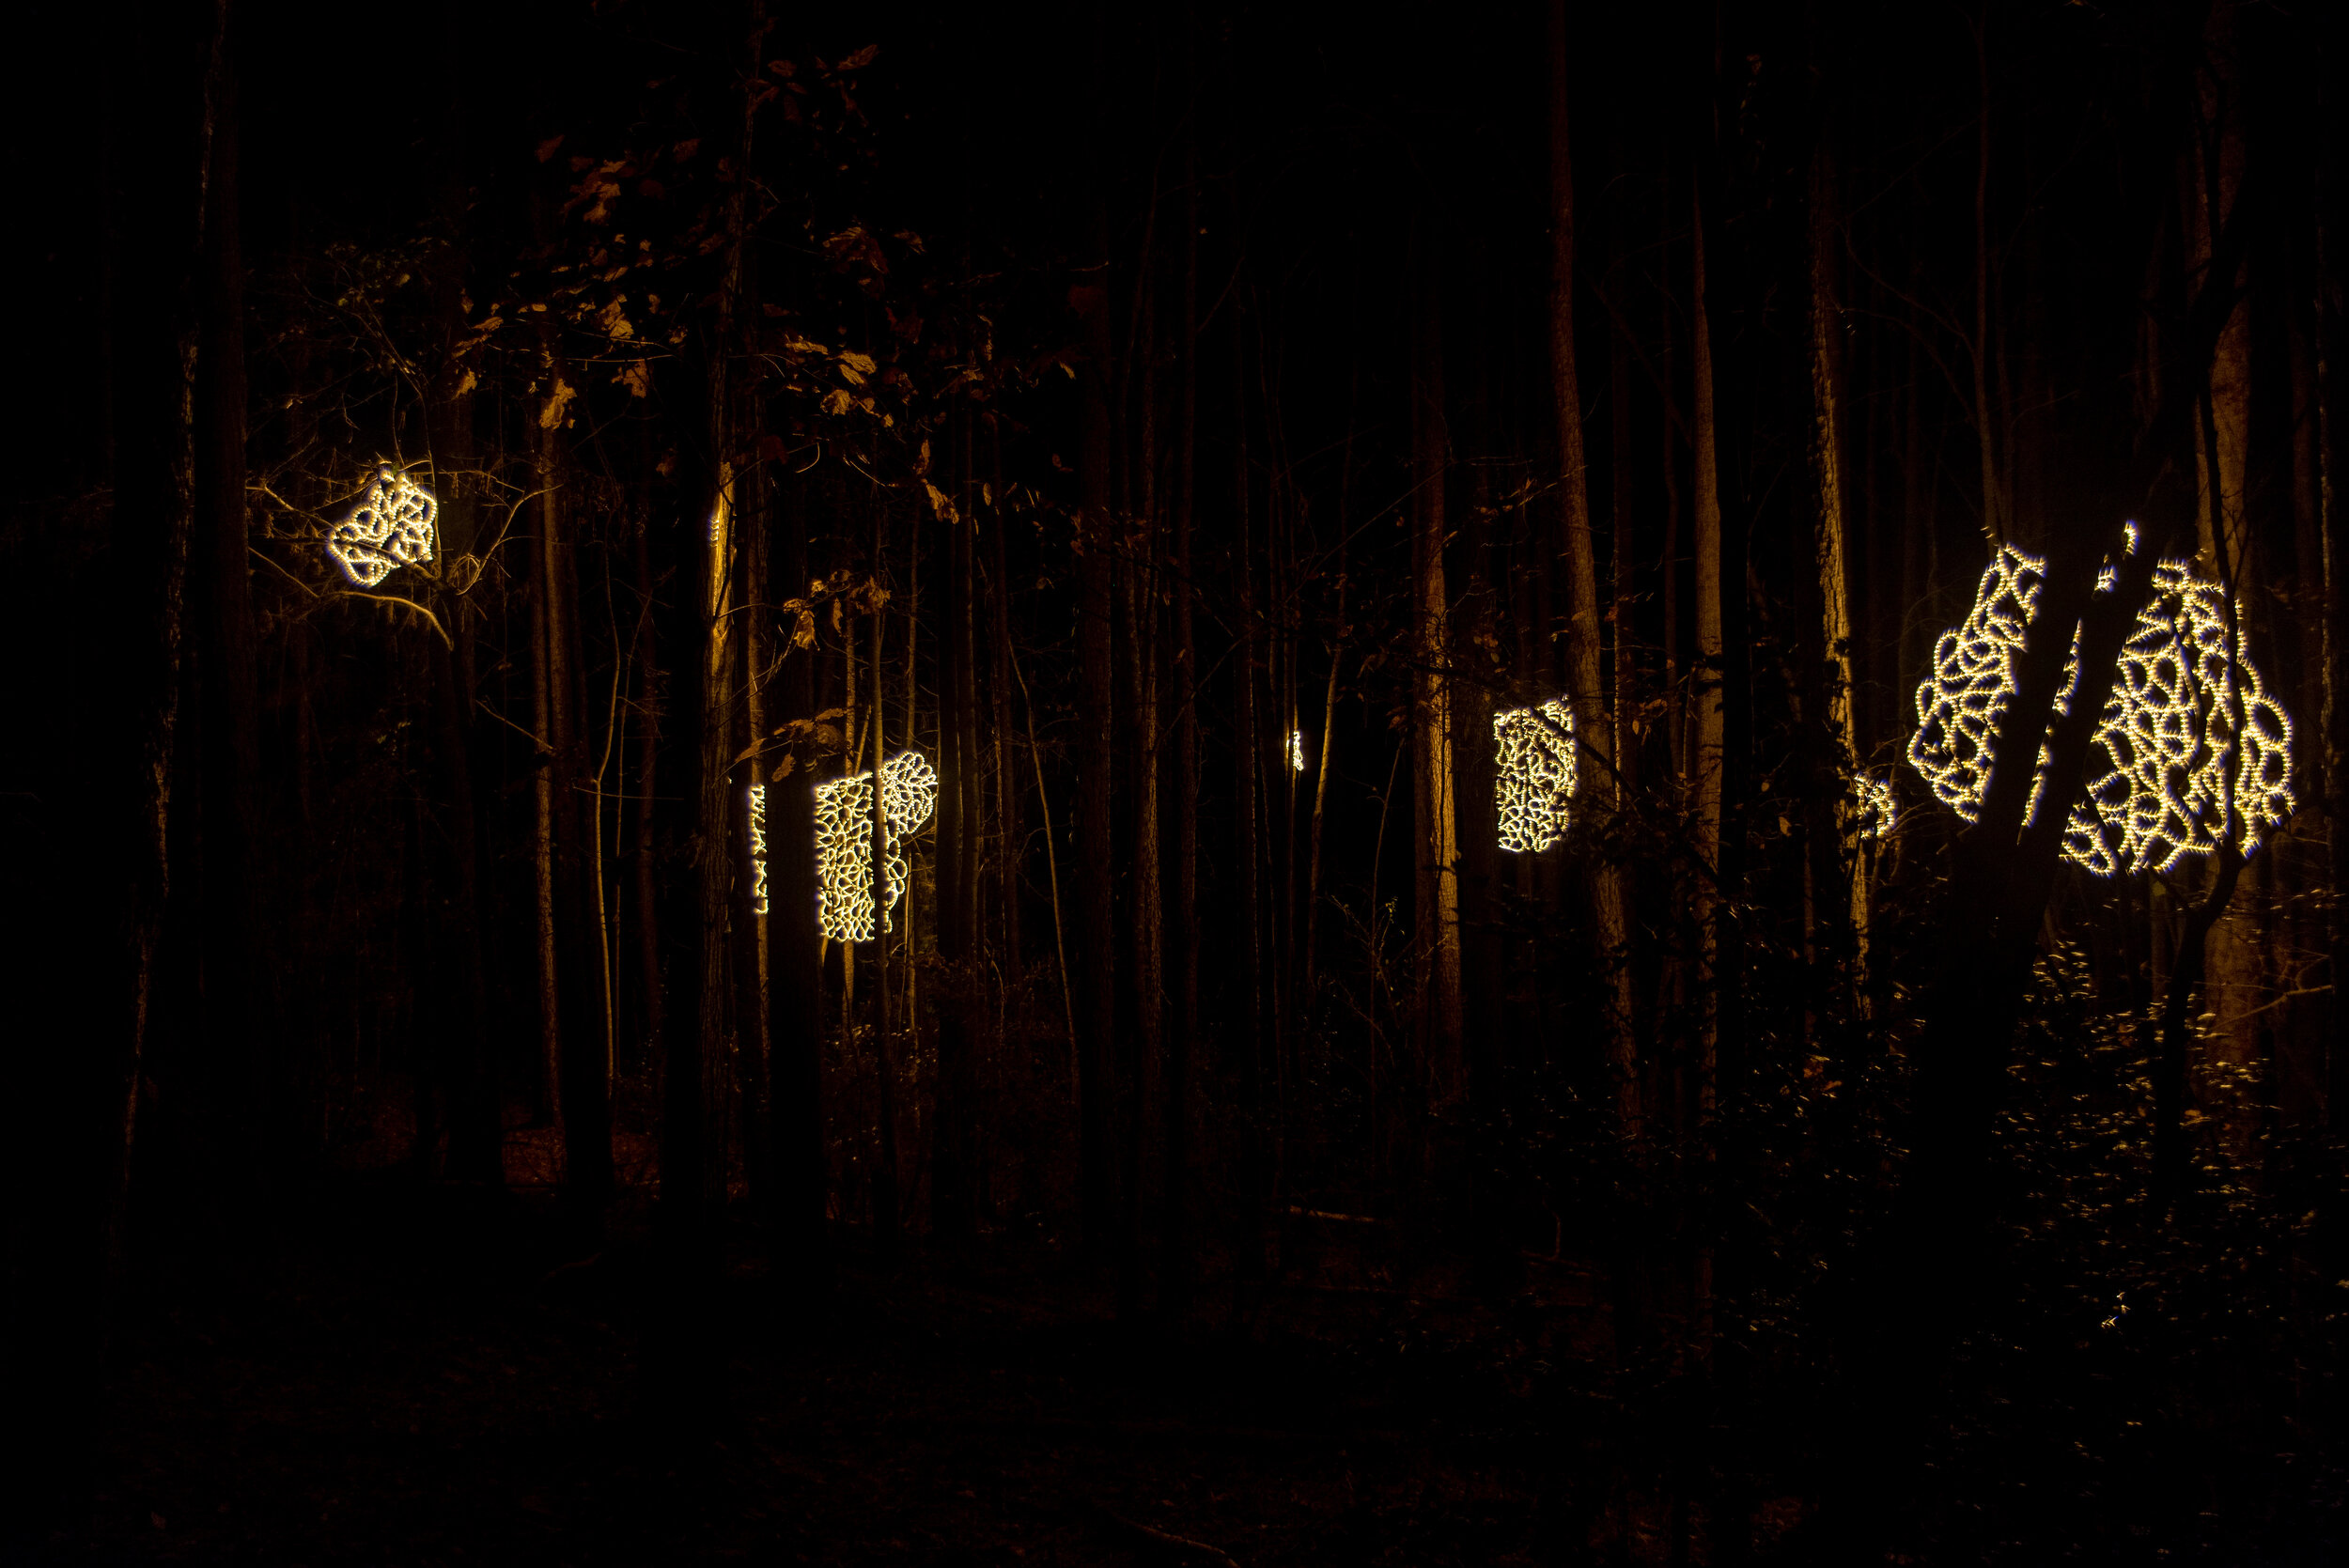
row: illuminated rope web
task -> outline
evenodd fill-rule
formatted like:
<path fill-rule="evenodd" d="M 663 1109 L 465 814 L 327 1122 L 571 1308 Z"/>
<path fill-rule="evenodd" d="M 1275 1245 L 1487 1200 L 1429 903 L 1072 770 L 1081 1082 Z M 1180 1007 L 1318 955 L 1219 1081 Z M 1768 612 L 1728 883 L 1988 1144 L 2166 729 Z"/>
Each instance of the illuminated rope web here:
<path fill-rule="evenodd" d="M 1896 797 L 1890 778 L 1862 774 L 1851 780 L 1851 828 L 1855 836 L 1863 840 L 1881 840 L 1889 837 L 1897 822 L 1899 815 Z"/>
<path fill-rule="evenodd" d="M 2116 690 L 2100 721 L 2084 800 L 2066 824 L 2065 854 L 2101 876 L 2140 868 L 2167 872 L 2183 855 L 2210 853 L 2229 841 L 2248 856 L 2266 831 L 2293 812 L 2291 724 L 2243 648 L 2239 612 L 2218 585 L 2195 577 L 2186 561 L 2163 561 L 2155 569 L 2153 602 L 2141 611 L 2121 655 Z"/>
<path fill-rule="evenodd" d="M 871 941 L 875 934 L 872 867 L 872 774 L 869 770 L 816 785 L 815 800 L 819 928 L 831 940 Z M 921 753 L 908 751 L 889 759 L 882 767 L 885 893 L 880 913 L 880 930 L 893 930 L 889 915 L 902 896 L 910 867 L 901 850 L 902 841 L 924 826 L 935 807 L 938 776 Z"/>
<path fill-rule="evenodd" d="M 765 811 L 765 784 L 754 782 L 748 788 L 749 844 L 752 877 L 753 913 L 764 916 L 768 911 L 768 897 L 766 858 L 767 846 L 764 831 Z"/>
<path fill-rule="evenodd" d="M 2240 647 L 2239 618 L 2221 587 L 2195 577 L 2189 563 L 2170 559 L 2155 568 L 2152 601 L 2140 612 L 2120 656 L 2117 681 L 2094 733 L 2089 783 L 2066 819 L 2064 856 L 2098 875 L 2169 869 L 2184 855 L 2210 853 L 2225 841 L 2252 853 L 2265 831 L 2292 811 L 2289 719 L 2265 692 L 2258 672 Z M 1976 820 L 1995 754 L 1998 732 L 2015 688 L 2015 666 L 2045 579 L 2046 562 L 2005 545 L 1983 575 L 1968 619 L 1937 644 L 1933 672 L 1916 691 L 1920 726 L 1910 741 L 1909 760 L 1941 800 L 1968 821 Z M 2078 631 L 2052 710 L 2066 713 L 2078 678 Z M 2030 812 L 2036 817 L 2050 756 L 2042 738 Z M 2099 592 L 2109 591 L 2118 576 L 2108 566 L 2099 577 Z"/>
<path fill-rule="evenodd" d="M 1568 824 L 1568 802 L 1578 785 L 1577 766 L 1572 748 L 1574 726 L 1571 712 L 1563 703 L 1552 699 L 1536 709 L 1517 709 L 1496 713 L 1493 722 L 1497 757 L 1496 797 L 1500 848 L 1512 852 L 1540 852 L 1560 842 Z"/>
<path fill-rule="evenodd" d="M 434 497 L 389 463 L 380 464 L 374 480 L 350 511 L 330 530 L 325 548 L 352 582 L 363 587 L 375 587 L 398 565 L 413 566 L 431 561 L 435 554 L 437 503 Z"/>

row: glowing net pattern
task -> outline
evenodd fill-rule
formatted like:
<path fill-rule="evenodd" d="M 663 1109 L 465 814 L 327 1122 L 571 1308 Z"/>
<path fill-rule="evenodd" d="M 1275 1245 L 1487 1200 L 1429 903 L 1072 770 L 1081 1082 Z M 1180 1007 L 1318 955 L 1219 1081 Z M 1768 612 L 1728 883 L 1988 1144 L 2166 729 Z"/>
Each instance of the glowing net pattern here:
<path fill-rule="evenodd" d="M 876 933 L 872 866 L 872 774 L 869 770 L 816 785 L 815 801 L 819 929 L 830 939 L 851 942 L 872 940 Z M 894 930 L 889 913 L 901 899 L 910 867 L 901 849 L 902 841 L 924 826 L 935 807 L 938 776 L 924 757 L 910 750 L 889 759 L 881 768 L 885 890 L 879 915 L 879 930 Z"/>
<path fill-rule="evenodd" d="M 1896 797 L 1890 778 L 1862 774 L 1851 780 L 1851 828 L 1855 836 L 1863 840 L 1881 840 L 1889 837 L 1896 825 L 1899 815 Z"/>
<path fill-rule="evenodd" d="M 1288 738 L 1288 761 L 1293 772 L 1302 773 L 1305 769 L 1306 764 L 1301 731 L 1293 729 Z"/>
<path fill-rule="evenodd" d="M 374 587 L 397 566 L 412 566 L 432 561 L 435 552 L 437 503 L 434 497 L 387 462 L 379 466 L 377 476 L 349 514 L 330 530 L 325 548 L 352 582 L 362 587 Z"/>
<path fill-rule="evenodd" d="M 2169 869 L 2184 855 L 2207 853 L 2231 841 L 2248 855 L 2293 808 L 2289 722 L 2239 646 L 2240 628 L 2221 587 L 2195 577 L 2188 562 L 2170 560 L 2155 567 L 2152 601 L 2139 613 L 2120 657 L 2117 681 L 2093 735 L 2089 781 L 2064 825 L 2064 856 L 2098 875 Z M 1916 691 L 1920 726 L 1910 741 L 1909 760 L 1941 800 L 1968 821 L 1976 820 L 1995 753 L 1998 732 L 2015 688 L 2015 667 L 2045 579 L 2045 561 L 2006 545 L 1983 574 L 1972 612 L 1937 644 L 1933 672 Z M 2065 714 L 2078 681 L 2078 633 L 2052 708 Z M 2035 818 L 2050 757 L 2041 739 L 2030 811 Z M 2107 592 L 2117 575 L 2107 568 L 2098 589 Z"/>
<path fill-rule="evenodd" d="M 748 787 L 749 846 L 752 877 L 751 895 L 754 914 L 764 916 L 768 911 L 765 824 L 765 784 L 754 783 Z"/>
<path fill-rule="evenodd" d="M 2115 692 L 2100 719 L 2084 800 L 2066 823 L 2065 854 L 2101 876 L 2142 868 L 2167 872 L 2184 855 L 2210 853 L 2230 841 L 2246 856 L 2256 850 L 2264 833 L 2293 812 L 2291 723 L 2242 647 L 2241 617 L 2219 585 L 2196 578 L 2186 561 L 2162 561 L 2155 571 L 2153 602 L 2140 612 L 2122 652 Z"/>
<path fill-rule="evenodd" d="M 1574 725 L 1570 709 L 1554 699 L 1536 708 L 1517 709 L 1496 713 L 1493 723 L 1497 758 L 1496 794 L 1500 848 L 1515 853 L 1540 852 L 1561 841 L 1568 824 L 1568 802 L 1578 785 L 1577 765 L 1572 747 Z"/>

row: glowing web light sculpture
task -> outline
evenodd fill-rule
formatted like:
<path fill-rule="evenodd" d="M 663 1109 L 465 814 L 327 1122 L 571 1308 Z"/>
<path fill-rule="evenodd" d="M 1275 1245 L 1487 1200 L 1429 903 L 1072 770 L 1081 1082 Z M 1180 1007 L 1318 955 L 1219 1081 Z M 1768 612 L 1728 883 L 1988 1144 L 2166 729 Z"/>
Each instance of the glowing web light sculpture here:
<path fill-rule="evenodd" d="M 1568 802 L 1578 787 L 1577 765 L 1573 751 L 1574 724 L 1571 710 L 1554 699 L 1538 707 L 1497 712 L 1493 722 L 1497 758 L 1496 796 L 1500 848 L 1515 853 L 1540 852 L 1561 841 L 1568 823 Z"/>
<path fill-rule="evenodd" d="M 2066 822 L 2065 854 L 2101 876 L 2142 868 L 2167 872 L 2183 855 L 2210 853 L 2230 841 L 2247 857 L 2294 809 L 2290 719 L 2265 691 L 2259 673 L 2243 648 L 2240 613 L 2217 584 L 2196 578 L 2186 561 L 2162 561 L 2154 572 L 2154 601 L 2140 612 L 2121 655 L 2115 692 L 2100 720 L 2083 802 Z"/>
<path fill-rule="evenodd" d="M 437 500 L 388 462 L 379 465 L 376 477 L 353 507 L 329 533 L 325 548 L 352 582 L 362 587 L 377 586 L 397 566 L 429 563 L 435 556 Z"/>
<path fill-rule="evenodd" d="M 1899 816 L 1896 798 L 1890 778 L 1861 774 L 1851 781 L 1853 808 L 1851 815 L 1852 831 L 1861 840 L 1881 840 L 1890 837 Z"/>
<path fill-rule="evenodd" d="M 872 866 L 872 774 L 869 770 L 816 785 L 815 798 L 819 928 L 827 939 L 847 942 L 872 940 L 876 933 Z M 900 844 L 927 821 L 935 806 L 939 778 L 922 754 L 909 751 L 889 759 L 881 768 L 885 891 L 879 913 L 879 930 L 894 930 L 889 914 L 902 895 L 910 871 Z"/>
<path fill-rule="evenodd" d="M 753 913 L 763 916 L 769 911 L 766 858 L 767 847 L 764 831 L 765 787 L 763 784 L 754 783 L 748 786 L 748 811 Z"/>
<path fill-rule="evenodd" d="M 2293 810 L 2290 722 L 2242 649 L 2238 613 L 2219 585 L 2197 578 L 2187 561 L 2164 560 L 2155 567 L 2152 600 L 2139 612 L 2120 656 L 2115 685 L 2093 737 L 2088 782 L 2066 819 L 2064 856 L 2097 875 L 2168 870 L 2187 854 L 2206 854 L 2230 842 L 2247 855 Z M 2045 578 L 2045 561 L 2005 545 L 1984 573 L 1969 616 L 1937 644 L 1933 672 L 1916 691 L 1920 726 L 1910 741 L 1909 760 L 1940 799 L 1968 821 L 1977 819 L 1999 726 L 2015 689 L 2015 666 Z M 2052 709 L 2066 713 L 2079 676 L 2078 631 Z M 2042 740 L 2030 808 L 2036 818 L 2048 757 Z M 2099 580 L 2099 592 L 2108 591 L 2118 575 L 2108 567 Z"/>
<path fill-rule="evenodd" d="M 1293 772 L 1302 773 L 1305 769 L 1306 764 L 1301 734 L 1301 730 L 1293 729 L 1288 738 L 1288 761 Z"/>

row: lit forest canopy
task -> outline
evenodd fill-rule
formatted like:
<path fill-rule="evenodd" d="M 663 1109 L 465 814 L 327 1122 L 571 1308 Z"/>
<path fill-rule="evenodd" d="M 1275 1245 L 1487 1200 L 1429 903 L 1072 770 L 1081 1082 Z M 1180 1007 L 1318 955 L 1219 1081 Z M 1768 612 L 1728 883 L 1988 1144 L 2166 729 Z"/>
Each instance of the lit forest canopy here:
<path fill-rule="evenodd" d="M 957 1281 L 1079 1303 L 1146 1353 L 1329 1355 L 1413 1420 L 1484 1422 L 1507 1458 L 1443 1461 L 1504 1498 L 1476 1550 L 1528 1560 L 2132 1560 L 2341 1543 L 2345 1071 L 2339 1050 L 2345 802 L 2342 18 L 2333 8 L 2233 4 L 1415 8 L 1382 16 L 1194 5 L 817 12 L 669 0 L 356 13 L 226 1 L 42 8 L 9 113 L 18 362 L 6 503 L 9 1075 L 6 1406 L 40 1451 L 9 1472 L 11 1529 L 82 1517 L 124 1421 L 122 1347 L 156 1312 L 232 1310 L 319 1236 L 391 1228 L 419 1255 L 635 1273 L 627 1350 L 641 1419 L 671 1433 L 723 1425 L 731 1343 L 845 1334 L 832 1310 Z M 1254 1560 L 1449 1560 L 1468 1527 L 1437 1501 L 1359 1503 L 1265 1503 Z M 1177 1560 L 1213 1524 L 1168 1513 L 1118 1547 Z M 755 1328 L 727 1303 L 745 1267 L 783 1283 Z"/>

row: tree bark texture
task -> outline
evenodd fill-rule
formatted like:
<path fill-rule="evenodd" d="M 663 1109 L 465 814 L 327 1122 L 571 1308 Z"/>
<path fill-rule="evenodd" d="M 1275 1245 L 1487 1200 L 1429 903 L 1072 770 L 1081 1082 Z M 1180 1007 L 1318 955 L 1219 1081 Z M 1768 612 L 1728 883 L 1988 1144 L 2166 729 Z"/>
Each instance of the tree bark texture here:
<path fill-rule="evenodd" d="M 1603 638 L 1574 327 L 1576 269 L 1574 193 L 1567 89 L 1568 44 L 1565 0 L 1550 0 L 1548 37 L 1548 128 L 1550 234 L 1549 345 L 1557 434 L 1563 557 L 1568 578 L 1567 697 L 1576 721 L 1583 812 L 1608 815 L 1621 804 L 1613 751 L 1613 727 L 1604 685 Z M 1593 935 L 1608 974 L 1612 1014 L 1604 1023 L 1605 1052 L 1623 1135 L 1636 1142 L 1642 1131 L 1639 1072 L 1632 1038 L 1625 893 L 1620 870 L 1596 860 L 1586 870 Z"/>

